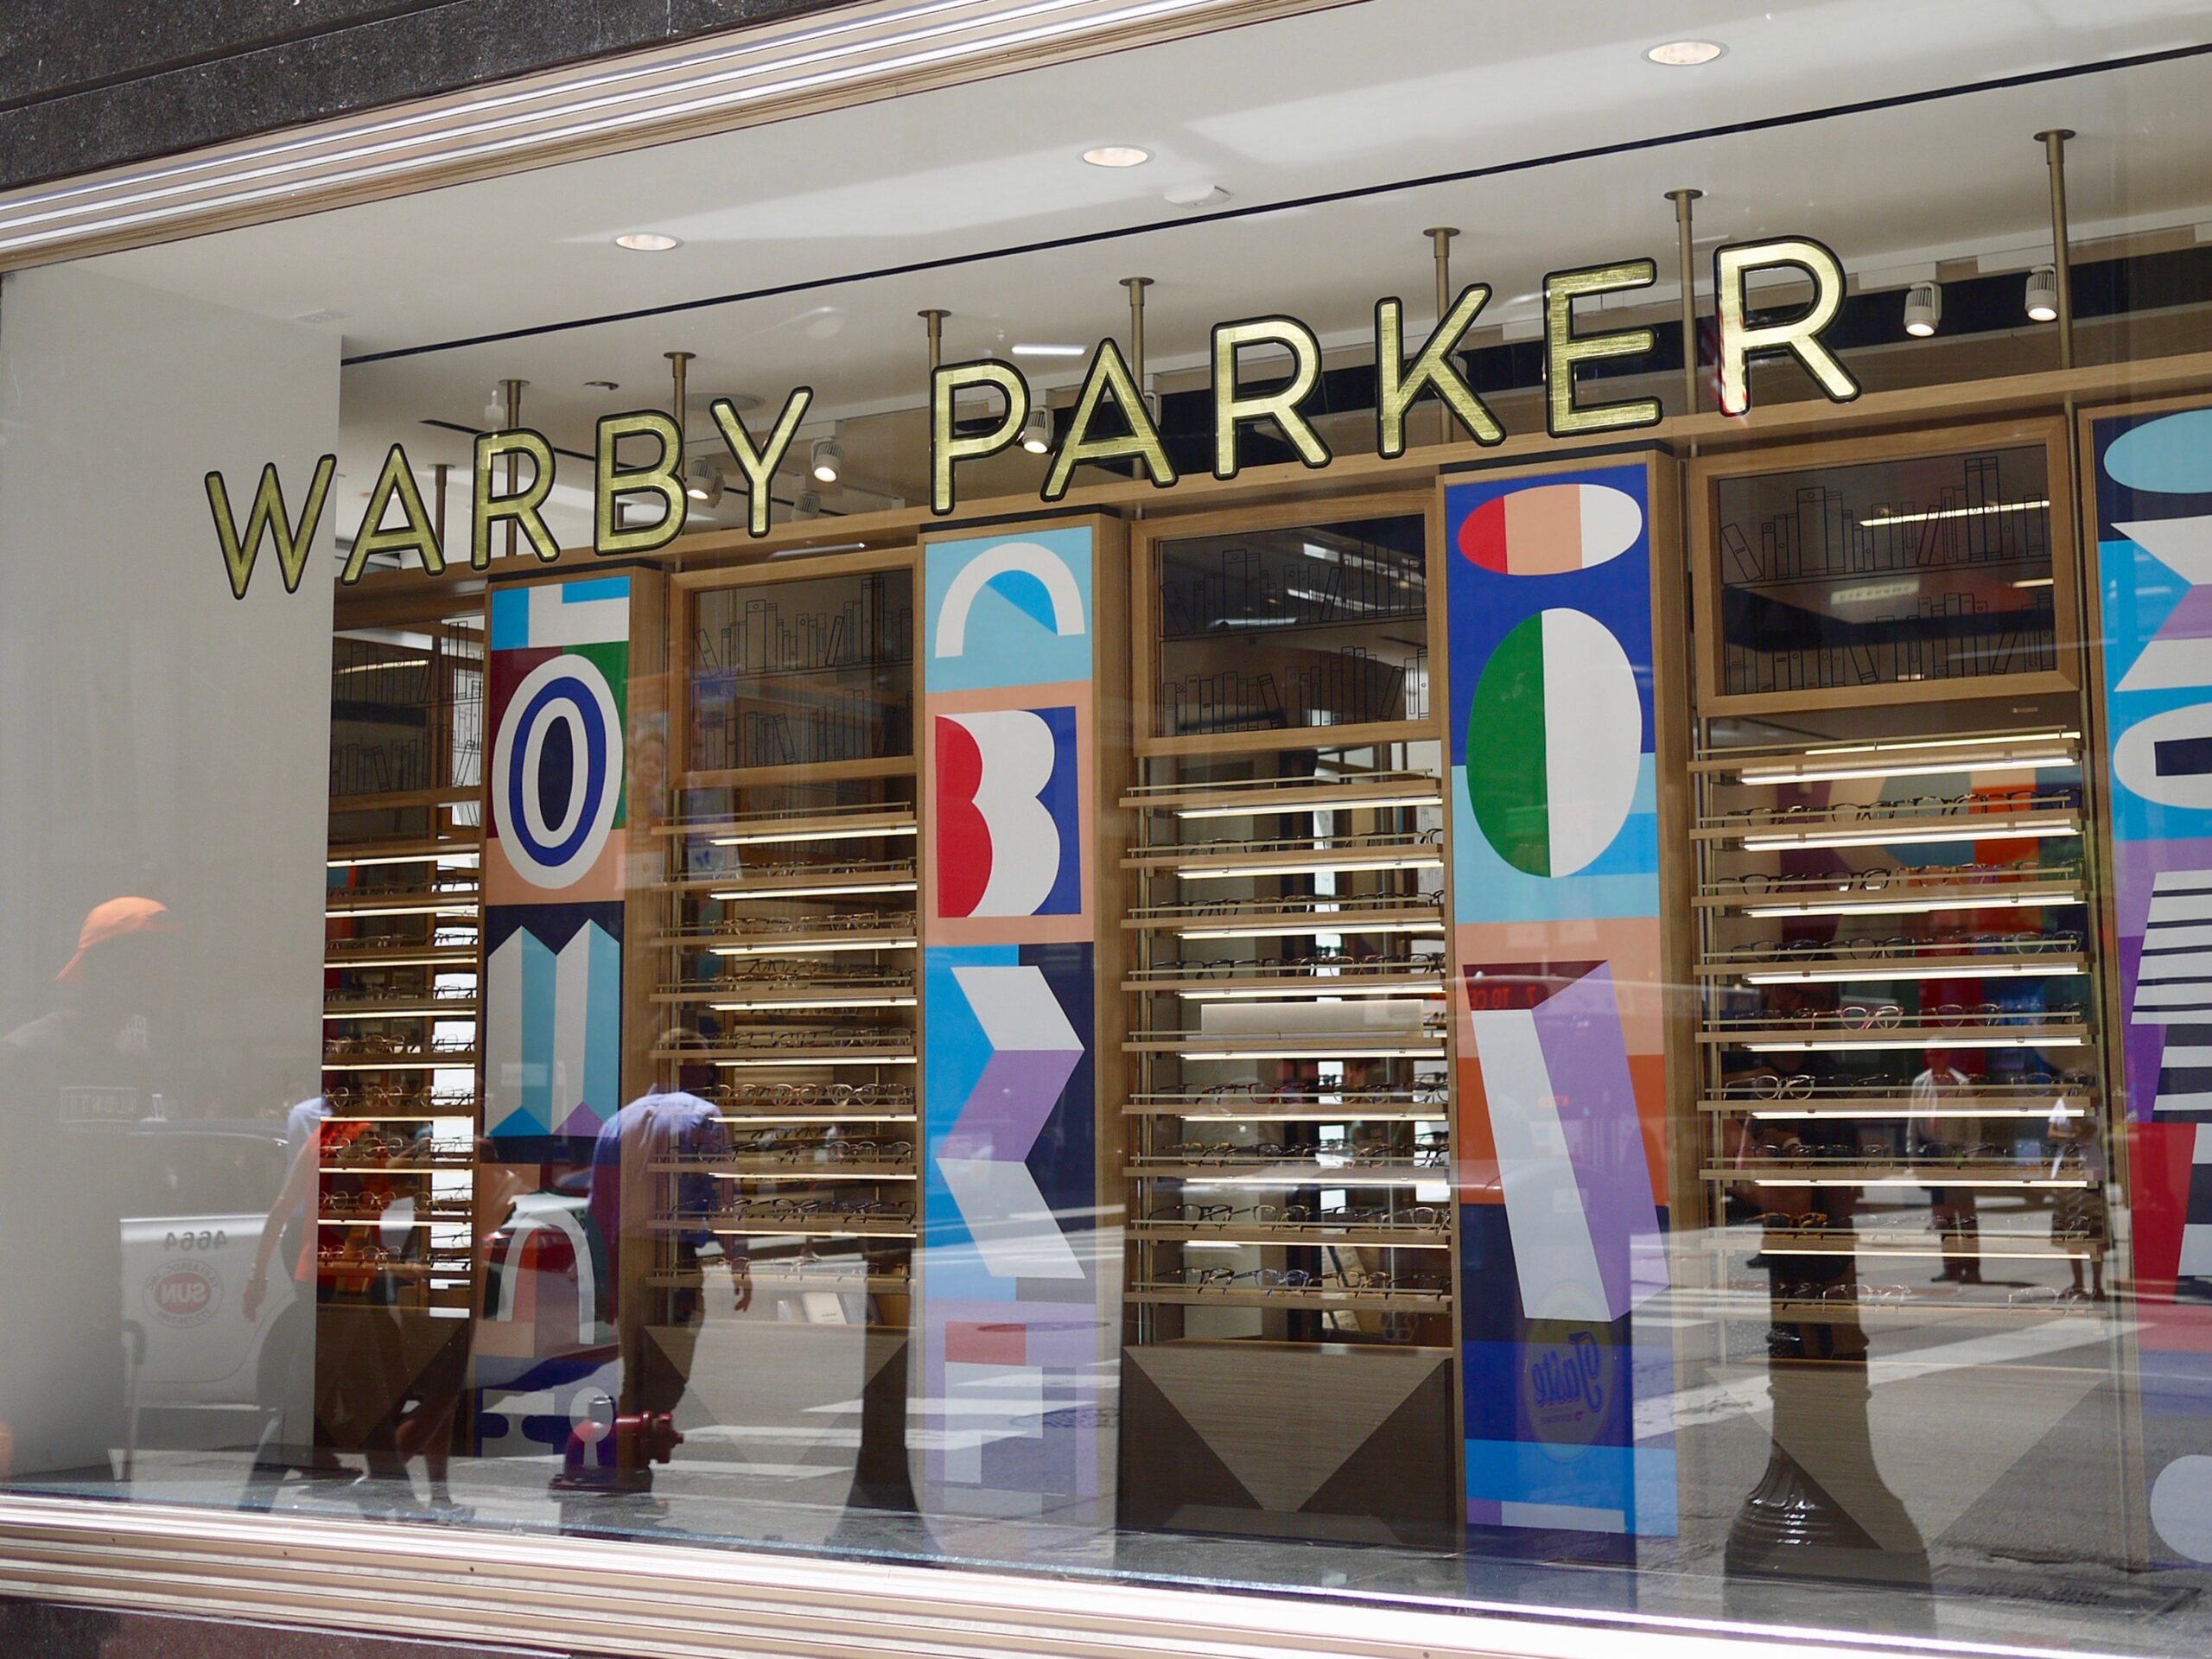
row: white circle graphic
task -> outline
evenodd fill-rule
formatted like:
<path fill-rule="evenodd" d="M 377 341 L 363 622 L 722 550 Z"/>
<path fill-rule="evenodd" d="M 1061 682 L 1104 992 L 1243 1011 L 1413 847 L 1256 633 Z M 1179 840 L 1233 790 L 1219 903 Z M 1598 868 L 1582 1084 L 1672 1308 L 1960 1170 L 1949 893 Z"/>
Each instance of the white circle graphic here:
<path fill-rule="evenodd" d="M 2195 1562 L 2212 1562 L 2212 1456 L 2188 1455 L 2173 1459 L 2156 1478 L 2151 1495 L 2151 1517 L 2160 1536 L 2175 1553 Z"/>
<path fill-rule="evenodd" d="M 552 890 L 569 886 L 594 864 L 606 847 L 620 795 L 626 766 L 624 735 L 613 696 L 605 677 L 588 658 L 565 654 L 540 664 L 524 677 L 506 705 L 494 743 L 489 791 L 495 826 L 505 856 L 515 871 L 536 887 Z M 572 760 L 568 797 L 550 823 L 540 798 L 540 772 L 550 730 L 556 721 L 569 726 Z"/>

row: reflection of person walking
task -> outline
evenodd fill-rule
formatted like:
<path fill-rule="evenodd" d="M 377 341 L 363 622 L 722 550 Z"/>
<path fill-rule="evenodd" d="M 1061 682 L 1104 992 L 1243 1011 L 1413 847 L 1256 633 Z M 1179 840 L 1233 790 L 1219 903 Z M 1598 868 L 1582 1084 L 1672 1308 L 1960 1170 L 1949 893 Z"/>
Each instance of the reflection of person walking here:
<path fill-rule="evenodd" d="M 0 1312 L 10 1332 L 37 1338 L 0 1343 L 0 1424 L 10 1432 L 16 1477 L 68 1470 L 96 1481 L 112 1478 L 108 1457 L 124 1433 L 121 1216 L 125 1172 L 118 1166 L 124 1133 L 154 1111 L 156 1094 L 187 1094 L 168 1060 L 175 929 L 167 907 L 147 897 L 119 897 L 94 906 L 82 924 L 76 952 L 57 976 L 65 1006 L 0 1038 Z"/>
<path fill-rule="evenodd" d="M 2082 1294 L 2084 1259 L 2089 1265 L 2092 1299 L 2104 1300 L 2103 1263 L 2110 1225 L 2106 1187 L 2108 1173 L 2103 1142 L 2095 1115 L 2061 1099 L 2051 1112 L 2046 1132 L 2054 1151 L 2049 1173 L 2053 1180 L 2075 1179 L 2082 1184 L 2060 1186 L 2055 1204 L 2050 1234 L 2055 1243 L 2068 1255 L 2072 1278 L 2071 1294 Z"/>
<path fill-rule="evenodd" d="M 1974 1147 L 1974 1119 L 1951 1115 L 1972 1097 L 1973 1083 L 1939 1052 L 1930 1052 L 1927 1067 L 1916 1077 L 1910 1087 L 1912 1111 L 1911 1129 L 1922 1154 L 1929 1160 L 1948 1161 L 1966 1157 Z M 1930 1185 L 1931 1224 L 1942 1239 L 1942 1265 L 1933 1281 L 1976 1285 L 1982 1283 L 1979 1243 L 1979 1218 L 1974 1189 L 1969 1185 Z"/>

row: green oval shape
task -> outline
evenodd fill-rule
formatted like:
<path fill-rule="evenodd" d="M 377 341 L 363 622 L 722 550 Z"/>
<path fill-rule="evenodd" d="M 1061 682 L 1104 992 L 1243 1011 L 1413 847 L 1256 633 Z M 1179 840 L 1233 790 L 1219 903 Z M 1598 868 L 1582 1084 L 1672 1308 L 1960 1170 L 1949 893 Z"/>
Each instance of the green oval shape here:
<path fill-rule="evenodd" d="M 1510 867 L 1536 876 L 1550 876 L 1550 831 L 1546 752 L 1544 664 L 1541 613 L 1527 618 L 1505 635 L 1485 664 L 1471 696 L 1466 724 L 1467 752 L 1464 760 L 1470 805 L 1478 827 L 1493 849 Z"/>

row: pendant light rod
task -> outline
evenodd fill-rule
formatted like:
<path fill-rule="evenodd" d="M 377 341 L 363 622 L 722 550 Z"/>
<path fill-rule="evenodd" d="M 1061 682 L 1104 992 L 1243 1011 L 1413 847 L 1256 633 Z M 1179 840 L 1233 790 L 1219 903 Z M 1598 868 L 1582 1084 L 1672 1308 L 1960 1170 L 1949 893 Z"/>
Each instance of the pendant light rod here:
<path fill-rule="evenodd" d="M 2073 129 L 2049 129 L 2035 136 L 2044 147 L 2049 175 L 2061 367 L 2070 369 L 2075 365 L 2075 329 L 2070 276 L 2070 243 L 2065 182 L 2065 142 L 2077 136 Z"/>
<path fill-rule="evenodd" d="M 928 366 L 932 377 L 941 365 L 943 324 L 950 313 L 940 308 L 926 308 L 917 314 L 926 322 Z"/>
<path fill-rule="evenodd" d="M 508 378 L 499 381 L 499 386 L 505 407 L 505 429 L 510 431 L 518 429 L 521 422 L 522 391 L 529 382 L 520 378 Z M 520 493 L 519 454 L 512 450 L 507 453 L 505 467 L 505 491 L 510 497 Z M 506 523 L 506 555 L 512 559 L 518 552 L 519 521 L 511 517 Z"/>
<path fill-rule="evenodd" d="M 1449 312 L 1452 298 L 1450 272 L 1450 246 L 1452 239 L 1461 233 L 1457 227 L 1432 227 L 1422 233 L 1432 243 L 1435 281 L 1436 315 L 1440 322 Z"/>
<path fill-rule="evenodd" d="M 1154 283 L 1154 279 L 1143 276 L 1122 278 L 1121 283 L 1129 295 L 1131 368 L 1141 394 L 1148 395 L 1146 381 L 1145 292 Z"/>
<path fill-rule="evenodd" d="M 1678 236 L 1678 257 L 1682 361 L 1683 413 L 1694 416 L 1700 410 L 1694 276 L 1695 273 L 1692 203 L 1705 194 L 1697 188 L 1681 188 L 1666 192 L 1667 199 L 1675 204 Z"/>

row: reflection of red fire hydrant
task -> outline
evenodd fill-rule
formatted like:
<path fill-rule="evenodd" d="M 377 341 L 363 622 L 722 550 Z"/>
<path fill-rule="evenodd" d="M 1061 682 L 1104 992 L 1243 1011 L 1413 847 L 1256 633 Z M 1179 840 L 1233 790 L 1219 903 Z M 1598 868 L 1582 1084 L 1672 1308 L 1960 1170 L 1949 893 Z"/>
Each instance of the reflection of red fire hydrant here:
<path fill-rule="evenodd" d="M 577 1414 L 565 1448 L 563 1470 L 555 1484 L 568 1488 L 604 1488 L 607 1484 L 651 1485 L 649 1464 L 671 1462 L 675 1447 L 684 1440 L 668 1412 L 619 1414 L 609 1419 L 600 1414 Z"/>

